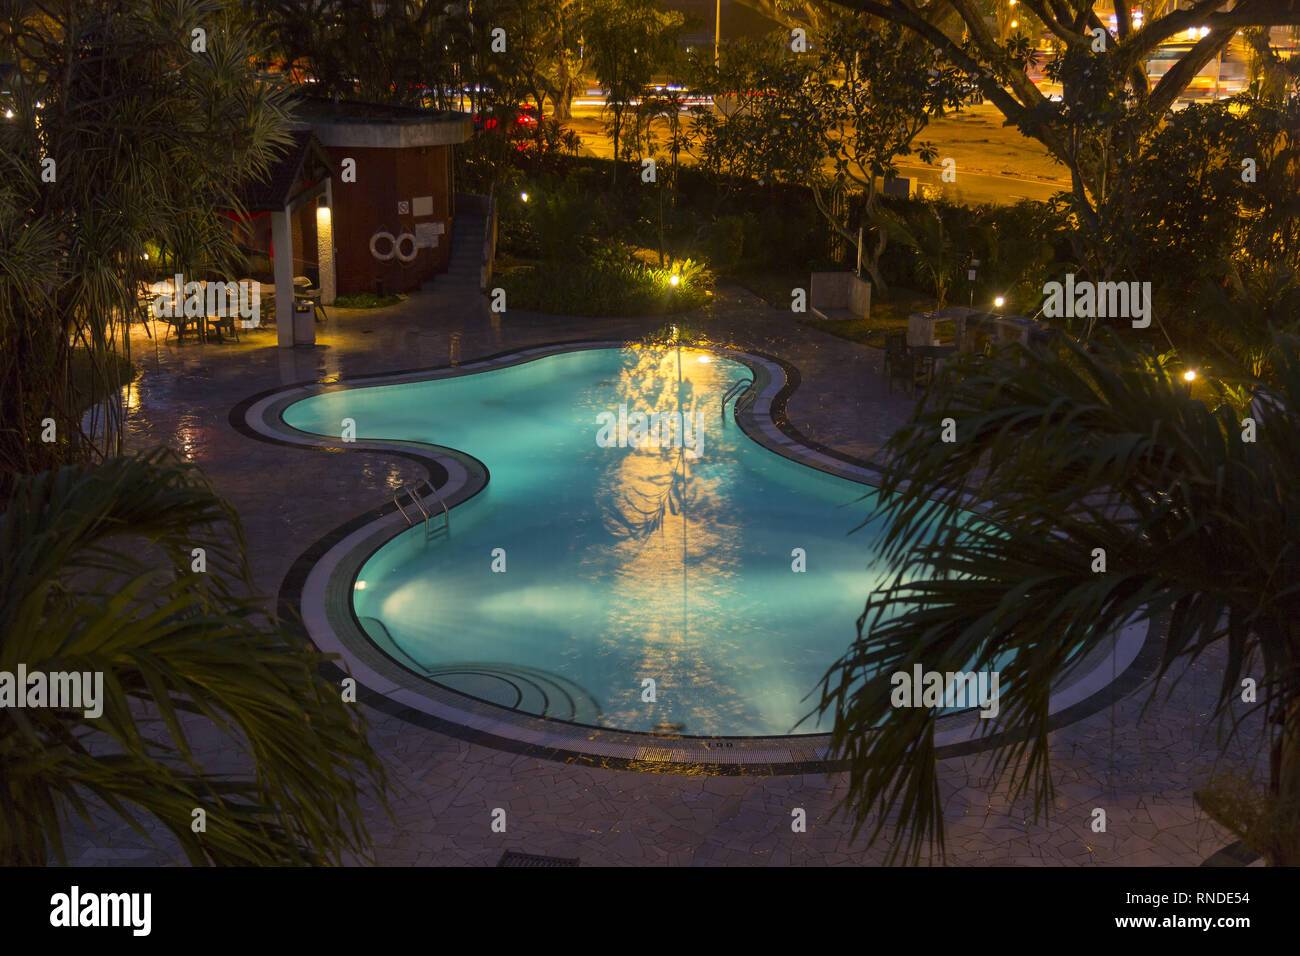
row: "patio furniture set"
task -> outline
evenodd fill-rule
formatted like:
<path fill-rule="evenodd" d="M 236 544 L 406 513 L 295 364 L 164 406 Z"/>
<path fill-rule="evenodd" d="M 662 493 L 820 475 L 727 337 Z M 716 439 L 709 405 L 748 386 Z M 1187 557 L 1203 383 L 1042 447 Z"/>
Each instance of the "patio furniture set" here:
<path fill-rule="evenodd" d="M 162 317 L 168 326 L 163 340 L 175 333 L 178 342 L 183 342 L 187 333 L 205 343 L 211 334 L 221 343 L 227 334 L 239 342 L 239 326 L 249 329 L 276 324 L 275 286 L 244 278 L 239 284 L 248 283 L 257 296 L 259 307 L 256 315 L 249 320 L 232 313 L 210 315 L 206 313 L 207 282 L 198 282 L 205 306 L 204 313 L 199 315 L 184 315 L 184 308 L 173 308 L 176 296 L 174 280 L 164 280 L 152 284 L 142 283 L 137 300 L 138 318 L 144 325 L 147 334 L 152 338 L 151 323 Z M 310 278 L 296 275 L 294 281 L 294 306 L 311 306 L 317 322 L 324 321 L 327 315 L 321 301 L 322 289 L 313 287 Z M 163 316 L 157 316 L 153 305 L 161 297 L 164 303 Z"/>
<path fill-rule="evenodd" d="M 887 334 L 885 346 L 885 368 L 891 395 L 895 382 L 901 381 L 912 394 L 918 386 L 925 387 L 930 383 L 945 359 L 958 351 L 957 345 L 934 344 L 922 346 L 908 346 L 904 332 Z"/>
<path fill-rule="evenodd" d="M 988 354 L 1000 342 L 1017 341 L 1027 346 L 1036 335 L 1046 333 L 1040 323 L 1027 318 L 989 313 L 962 307 L 909 315 L 908 331 L 887 334 L 885 344 L 885 370 L 891 394 L 895 382 L 902 382 L 913 395 L 917 387 L 927 387 L 947 359 L 956 353 Z M 945 342 L 940 339 L 940 332 L 952 325 L 952 338 Z"/>

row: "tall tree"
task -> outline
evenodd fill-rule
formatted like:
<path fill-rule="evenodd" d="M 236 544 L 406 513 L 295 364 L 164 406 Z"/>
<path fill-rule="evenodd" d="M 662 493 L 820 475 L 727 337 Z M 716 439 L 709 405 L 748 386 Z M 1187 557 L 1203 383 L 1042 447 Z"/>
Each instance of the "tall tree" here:
<path fill-rule="evenodd" d="M 252 8 L 258 24 L 269 35 L 272 64 L 286 72 L 295 84 L 308 85 L 318 94 L 404 105 L 421 105 L 430 100 L 443 109 L 455 106 L 459 98 L 461 71 L 458 58 L 468 42 L 469 7 L 432 0 L 374 3 L 369 0 L 253 0 Z"/>
<path fill-rule="evenodd" d="M 700 166 L 720 180 L 725 196 L 739 179 L 770 180 L 790 171 L 802 182 L 802 170 L 817 163 L 819 147 L 812 135 L 798 139 L 789 135 L 796 101 L 811 69 L 809 59 L 792 55 L 788 34 L 776 33 L 767 36 L 723 42 L 716 63 L 711 50 L 693 49 L 689 61 L 689 81 L 696 90 L 713 95 L 714 107 L 694 109 L 692 149 Z"/>
<path fill-rule="evenodd" d="M 875 227 L 875 242 L 864 251 L 863 264 L 879 289 L 887 288 L 878 265 L 890 231 L 877 216 L 877 182 L 897 175 L 897 160 L 915 152 L 928 163 L 938 155 L 934 147 L 917 139 L 932 117 L 959 106 L 965 97 L 960 74 L 933 49 L 892 24 L 874 24 L 859 16 L 837 19 L 820 38 L 806 80 L 795 89 L 786 128 L 795 145 L 788 151 L 798 165 L 793 172 L 811 185 L 816 203 L 833 230 L 855 249 L 859 238 L 851 226 L 853 219 Z M 810 136 L 826 160 L 809 162 L 807 140 Z M 861 207 L 855 210 L 837 197 L 846 197 L 851 191 L 861 193 Z"/>
<path fill-rule="evenodd" d="M 623 135 L 629 112 L 645 91 L 659 67 L 672 56 L 684 19 L 680 13 L 659 11 L 654 0 L 594 0 L 583 10 L 582 31 L 587 50 L 587 61 L 606 93 L 606 109 L 610 117 L 607 124 L 614 148 L 613 181 L 617 182 L 618 165 L 626 150 L 626 142 Z"/>
<path fill-rule="evenodd" d="M 518 38 L 520 67 L 527 77 L 531 92 L 540 114 L 544 109 L 543 97 L 548 97 L 553 105 L 555 119 L 562 122 L 571 119 L 571 106 L 577 91 L 584 64 L 585 47 L 582 36 L 582 0 L 521 0 L 513 32 Z"/>
<path fill-rule="evenodd" d="M 119 355 L 130 351 L 126 325 L 136 310 L 141 283 L 152 277 L 158 262 L 144 260 L 151 242 L 168 252 L 169 264 L 182 271 L 212 270 L 229 274 L 239 263 L 238 248 L 219 211 L 240 209 L 239 191 L 247 179 L 264 173 L 288 137 L 287 92 L 256 74 L 252 62 L 260 53 L 251 28 L 236 21 L 217 0 L 57 0 L 53 2 L 7 3 L 0 60 L 15 64 L 9 120 L 0 124 L 0 257 L 7 263 L 0 280 L 0 469 L 9 483 L 14 473 L 40 471 L 97 453 L 82 420 L 86 396 L 107 397 L 108 451 L 116 450 L 121 431 Z M 89 365 L 89 384 L 79 388 L 74 374 L 79 357 Z"/>
<path fill-rule="evenodd" d="M 968 0 L 835 0 L 839 5 L 896 23 L 923 40 L 976 83 L 984 96 L 1025 133 L 1040 140 L 1071 173 L 1073 205 L 1087 246 L 1090 271 L 1102 279 L 1130 265 L 1110 260 L 1109 238 L 1125 226 L 1126 210 L 1122 201 L 1114 201 L 1151 131 L 1155 130 L 1200 70 L 1219 56 L 1239 29 L 1300 24 L 1300 6 L 1292 0 L 1195 0 L 1181 9 L 1173 3 L 1136 24 L 1129 0 L 1114 0 L 1115 34 L 1110 33 L 1093 0 L 1020 0 L 1022 4 L 1058 39 L 1062 49 L 1049 71 L 1064 87 L 1062 98 L 1056 103 L 1031 80 L 1032 46 L 1023 34 L 1003 42 L 990 27 L 980 6 Z M 1152 88 L 1144 64 L 1162 43 L 1182 37 L 1192 28 L 1205 29 Z"/>

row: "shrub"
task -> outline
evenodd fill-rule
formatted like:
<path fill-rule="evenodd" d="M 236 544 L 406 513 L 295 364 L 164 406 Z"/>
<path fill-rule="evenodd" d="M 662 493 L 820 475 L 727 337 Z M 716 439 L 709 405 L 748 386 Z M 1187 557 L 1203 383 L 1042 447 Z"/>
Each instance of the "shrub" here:
<path fill-rule="evenodd" d="M 738 265 L 744 251 L 745 221 L 741 216 L 730 215 L 722 217 L 715 222 L 704 226 L 702 230 L 706 254 L 713 267 L 720 270 L 732 270 Z"/>
<path fill-rule="evenodd" d="M 394 305 L 401 301 L 404 297 L 394 294 L 380 296 L 373 293 L 364 292 L 337 296 L 333 305 L 339 308 L 356 309 L 369 309 L 386 307 Z"/>
<path fill-rule="evenodd" d="M 581 256 L 595 237 L 599 212 L 597 202 L 574 186 L 568 184 L 531 199 L 527 205 L 538 256 L 549 261 L 566 260 Z"/>
<path fill-rule="evenodd" d="M 508 307 L 555 314 L 594 316 L 629 316 L 667 314 L 697 308 L 707 301 L 713 277 L 703 265 L 692 260 L 684 260 L 667 269 L 657 269 L 632 259 L 622 247 L 599 250 L 588 258 L 569 261 L 557 261 L 501 277 L 501 287 L 506 289 Z M 672 275 L 678 276 L 678 286 L 671 285 Z"/>

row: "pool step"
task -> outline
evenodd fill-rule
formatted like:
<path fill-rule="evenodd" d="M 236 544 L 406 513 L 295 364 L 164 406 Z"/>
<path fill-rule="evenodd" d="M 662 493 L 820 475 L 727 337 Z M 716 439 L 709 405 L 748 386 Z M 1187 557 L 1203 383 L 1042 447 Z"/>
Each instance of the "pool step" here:
<path fill-rule="evenodd" d="M 525 713 L 580 723 L 596 723 L 601 715 L 600 705 L 592 695 L 579 685 L 559 675 L 532 668 L 497 662 L 466 662 L 425 668 L 424 674 L 451 689 Z"/>
<path fill-rule="evenodd" d="M 526 713 L 582 723 L 597 724 L 602 712 L 598 701 L 580 685 L 561 676 L 536 669 L 498 662 L 465 662 L 428 667 L 415 660 L 395 641 L 385 624 L 378 618 L 371 616 L 358 616 L 364 631 L 379 648 L 407 669 L 430 678 L 458 692 Z"/>

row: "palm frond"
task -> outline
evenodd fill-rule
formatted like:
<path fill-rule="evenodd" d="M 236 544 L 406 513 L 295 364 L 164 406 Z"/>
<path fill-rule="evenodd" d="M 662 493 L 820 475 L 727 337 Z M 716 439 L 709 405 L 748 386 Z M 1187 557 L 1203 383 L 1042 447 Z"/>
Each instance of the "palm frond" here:
<path fill-rule="evenodd" d="M 302 636 L 276 628 L 253 595 L 237 519 L 193 469 L 162 450 L 143 457 L 112 459 L 99 467 L 74 466 L 19 479 L 11 505 L 0 520 L 0 670 L 103 675 L 102 715 L 50 708 L 0 710 L 0 861 L 44 865 L 49 851 L 62 861 L 61 814 L 71 811 L 89 821 L 92 803 L 107 807 L 145 834 L 152 819 L 166 828 L 192 863 L 333 863 L 366 852 L 368 841 L 360 803 L 367 793 L 383 800 L 386 774 L 366 742 L 366 721 L 320 673 L 326 659 Z M 196 733 L 204 735 L 204 752 L 211 754 L 213 733 L 241 756 L 242 772 L 216 772 L 204 766 L 191 743 Z M 207 551 L 206 571 L 193 571 L 191 552 L 196 547 Z M 192 831 L 192 812 L 206 812 L 207 832 Z"/>
<path fill-rule="evenodd" d="M 1256 443 L 1242 442 L 1240 424 L 1226 405 L 1212 411 L 1191 397 L 1156 359 L 1109 337 L 1090 348 L 1071 342 L 1061 355 L 1015 347 L 985 362 L 952 368 L 890 442 L 879 495 L 885 527 L 877 557 L 889 569 L 889 584 L 870 596 L 859 624 L 859 639 L 824 677 L 819 712 L 834 711 L 833 750 L 852 762 L 846 806 L 860 827 L 876 811 L 873 841 L 898 822 L 892 852 L 916 859 L 927 846 L 942 852 L 942 815 L 935 775 L 935 709 L 895 709 L 890 702 L 890 675 L 919 663 L 931 671 L 1000 671 L 1001 707 L 986 729 L 1010 741 L 991 754 L 994 775 L 1008 775 L 1015 796 L 1033 795 L 1036 814 L 1050 809 L 1048 711 L 1051 692 L 1074 665 L 1126 624 L 1169 616 L 1160 674 L 1222 640 L 1228 661 L 1217 697 L 1216 714 L 1227 718 L 1251 661 L 1264 661 L 1259 706 L 1272 712 L 1300 694 L 1300 591 L 1293 582 L 1300 563 L 1300 419 L 1300 341 L 1279 337 L 1274 347 L 1280 402 L 1265 409 Z M 948 444 L 939 437 L 950 418 L 958 439 Z M 1093 570 L 1097 553 L 1105 554 L 1105 573 Z"/>

